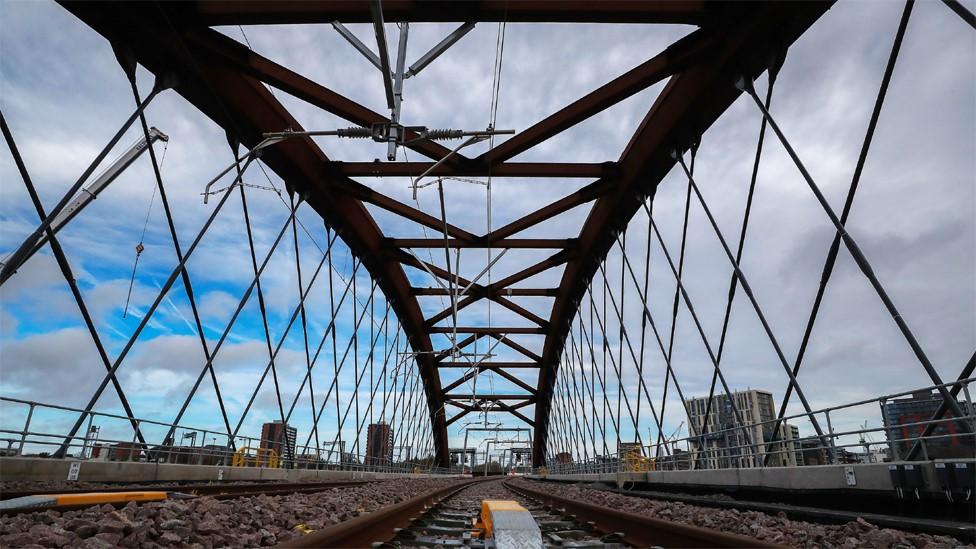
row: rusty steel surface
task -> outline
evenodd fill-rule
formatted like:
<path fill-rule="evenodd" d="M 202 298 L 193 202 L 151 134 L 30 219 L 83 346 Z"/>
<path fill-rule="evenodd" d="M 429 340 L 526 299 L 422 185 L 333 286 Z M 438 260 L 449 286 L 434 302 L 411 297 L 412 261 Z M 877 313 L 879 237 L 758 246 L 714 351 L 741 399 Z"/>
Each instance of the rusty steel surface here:
<path fill-rule="evenodd" d="M 607 533 L 621 532 L 626 542 L 637 547 L 784 547 L 748 537 L 654 518 L 622 510 L 605 507 L 558 496 L 506 482 L 506 486 L 514 492 L 547 506 L 561 509 L 564 513 L 579 516 L 593 522 L 595 528 Z"/>
<path fill-rule="evenodd" d="M 755 3 L 650 1 L 566 2 L 423 2 L 388 0 L 382 3 L 385 21 L 668 23 L 695 25 L 699 28 L 641 64 L 473 159 L 457 153 L 438 167 L 437 174 L 531 177 L 589 177 L 594 182 L 484 235 L 475 235 L 354 181 L 353 176 L 414 175 L 441 159 L 449 149 L 432 141 L 416 140 L 405 145 L 431 161 L 378 163 L 334 161 L 310 137 L 291 139 L 266 150 L 262 160 L 295 192 L 302 195 L 359 258 L 391 304 L 418 358 L 439 465 L 448 464 L 447 426 L 472 410 L 442 388 L 439 372 L 450 353 L 434 353 L 430 335 L 447 331 L 433 324 L 452 315 L 449 309 L 425 319 L 416 297 L 422 295 L 445 295 L 440 288 L 412 288 L 403 266 L 428 269 L 434 276 L 466 286 L 470 282 L 410 255 L 403 248 L 437 246 L 433 240 L 399 239 L 384 233 L 365 206 L 370 204 L 447 235 L 452 248 L 508 247 L 552 248 L 554 255 L 488 285 L 473 284 L 457 309 L 487 298 L 530 321 L 532 328 L 460 328 L 467 333 L 459 348 L 483 337 L 495 339 L 530 360 L 523 367 L 538 367 L 538 382 L 520 403 L 504 404 L 504 394 L 488 398 L 493 410 L 507 412 L 535 427 L 533 462 L 544 465 L 551 396 L 565 341 L 583 294 L 616 237 L 675 164 L 670 151 L 690 147 L 742 93 L 731 84 L 738 74 L 758 75 L 830 7 L 830 2 Z M 302 2 L 254 2 L 125 3 L 63 2 L 65 8 L 156 75 L 170 74 L 176 77 L 174 90 L 247 148 L 259 143 L 263 132 L 304 129 L 264 84 L 363 127 L 390 119 L 255 52 L 212 29 L 210 25 L 291 24 L 339 21 L 348 23 L 372 21 L 368 3 L 344 1 Z M 596 164 L 506 162 L 517 155 L 660 81 L 667 83 L 618 159 Z M 578 235 L 565 239 L 518 239 L 517 233 L 588 202 L 593 206 Z M 541 318 L 506 298 L 515 295 L 555 296 L 550 318 Z M 510 286 L 544 271 L 565 266 L 558 288 L 514 288 Z M 545 334 L 541 354 L 504 338 L 504 333 Z M 463 410 L 449 420 L 444 413 L 446 403 Z M 533 419 L 516 410 L 535 403 Z M 500 374 L 509 363 L 484 364 Z"/>
<path fill-rule="evenodd" d="M 385 0 L 383 4 L 385 21 L 436 22 L 471 21 L 632 23 L 668 23 L 701 24 L 714 12 L 721 11 L 701 0 L 607 0 L 596 2 L 576 0 L 560 2 L 545 0 L 523 0 L 516 2 L 505 0 L 481 0 L 477 2 L 459 2 L 452 0 L 419 1 L 415 0 Z M 328 23 L 336 20 L 352 23 L 368 23 L 372 21 L 368 3 L 355 0 L 281 1 L 237 1 L 221 2 L 191 2 L 186 7 L 186 15 L 191 20 L 206 25 Z"/>
<path fill-rule="evenodd" d="M 302 548 L 341 547 L 371 547 L 374 542 L 390 540 L 394 535 L 394 529 L 407 526 L 412 518 L 418 517 L 428 508 L 445 498 L 473 483 L 492 479 L 486 478 L 470 479 L 432 490 L 396 504 L 386 506 L 372 512 L 361 515 L 298 538 L 277 545 L 277 547 Z"/>

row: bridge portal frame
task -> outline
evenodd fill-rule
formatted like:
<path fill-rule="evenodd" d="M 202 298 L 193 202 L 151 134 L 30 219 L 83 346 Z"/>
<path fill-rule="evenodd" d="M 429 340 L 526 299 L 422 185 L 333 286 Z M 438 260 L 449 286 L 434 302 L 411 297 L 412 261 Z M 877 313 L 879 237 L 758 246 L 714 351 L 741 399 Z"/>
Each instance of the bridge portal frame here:
<path fill-rule="evenodd" d="M 831 6 L 831 2 L 742 4 L 734 2 L 611 1 L 596 3 L 511 3 L 499 0 L 470 3 L 383 1 L 385 21 L 636 23 L 689 24 L 700 27 L 659 54 L 475 159 L 456 155 L 439 167 L 438 175 L 516 174 L 525 177 L 599 177 L 591 185 L 481 237 L 448 225 L 453 245 L 460 247 L 558 247 L 557 254 L 489 286 L 472 285 L 471 294 L 457 304 L 460 308 L 481 299 L 491 299 L 537 324 L 545 339 L 541 356 L 505 341 L 530 358 L 539 371 L 537 386 L 517 404 L 505 404 L 489 396 L 493 410 L 516 414 L 516 409 L 534 403 L 534 418 L 521 417 L 534 427 L 533 463 L 544 464 L 551 400 L 566 338 L 589 283 L 618 236 L 676 162 L 670 152 L 690 148 L 742 92 L 733 85 L 736 77 L 757 77 Z M 175 77 L 174 90 L 226 131 L 229 139 L 253 148 L 264 133 L 303 128 L 266 87 L 265 83 L 361 126 L 389 122 L 387 118 L 265 58 L 208 27 L 218 25 L 372 21 L 368 2 L 259 2 L 125 3 L 65 2 L 65 8 L 110 41 L 115 51 L 130 54 L 153 74 Z M 399 246 L 424 244 L 397 241 L 385 236 L 364 205 L 369 203 L 441 231 L 440 220 L 391 199 L 351 179 L 369 169 L 358 163 L 333 162 L 309 137 L 290 139 L 265 151 L 262 160 L 339 234 L 377 283 L 397 315 L 413 349 L 422 378 L 439 465 L 448 463 L 447 425 L 469 412 L 442 388 L 437 368 L 449 356 L 435 353 L 430 336 L 438 330 L 422 314 L 417 299 L 426 289 L 411 287 L 402 266 L 426 267 Z M 508 162 L 512 157 L 664 79 L 669 79 L 617 161 L 600 164 L 533 164 Z M 526 295 L 555 295 L 550 319 L 539 318 L 503 297 L 507 286 L 558 265 L 566 265 L 558 289 L 524 290 Z M 513 235 L 574 207 L 592 201 L 594 205 L 578 237 L 562 241 L 519 242 Z M 384 175 L 417 174 L 431 163 L 382 163 Z M 409 147 L 436 162 L 449 150 L 431 141 L 418 141 Z M 464 345 L 486 335 L 503 341 L 505 327 L 466 337 Z M 463 410 L 448 420 L 444 410 L 448 402 Z"/>

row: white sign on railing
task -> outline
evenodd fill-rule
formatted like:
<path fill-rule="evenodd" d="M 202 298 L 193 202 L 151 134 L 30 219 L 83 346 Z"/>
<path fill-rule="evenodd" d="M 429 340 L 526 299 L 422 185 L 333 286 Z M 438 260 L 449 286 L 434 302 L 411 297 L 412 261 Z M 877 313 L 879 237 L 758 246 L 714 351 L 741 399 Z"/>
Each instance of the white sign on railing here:
<path fill-rule="evenodd" d="M 79 477 L 81 462 L 70 462 L 67 478 L 68 481 L 77 481 Z"/>
<path fill-rule="evenodd" d="M 846 482 L 847 486 L 856 486 L 857 484 L 854 467 L 852 466 L 845 466 L 844 470 Z"/>

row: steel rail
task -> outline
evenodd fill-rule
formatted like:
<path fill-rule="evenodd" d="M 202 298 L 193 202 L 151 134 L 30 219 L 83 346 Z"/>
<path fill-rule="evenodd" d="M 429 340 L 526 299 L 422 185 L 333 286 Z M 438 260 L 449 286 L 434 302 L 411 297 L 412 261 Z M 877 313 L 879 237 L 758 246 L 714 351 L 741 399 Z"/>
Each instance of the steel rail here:
<path fill-rule="evenodd" d="M 563 497 L 508 482 L 504 482 L 507 488 L 524 497 L 538 501 L 546 506 L 557 508 L 564 512 L 592 522 L 595 528 L 608 533 L 621 532 L 625 541 L 637 547 L 763 547 L 782 547 L 753 538 L 660 519 Z"/>
<path fill-rule="evenodd" d="M 880 528 L 889 528 L 922 532 L 929 534 L 954 536 L 970 541 L 976 539 L 976 527 L 966 522 L 923 518 L 879 513 L 874 510 L 864 511 L 818 507 L 772 502 L 718 498 L 705 495 L 693 495 L 658 491 L 626 490 L 606 487 L 602 489 L 622 495 L 652 500 L 678 502 L 703 507 L 723 509 L 735 509 L 741 511 L 756 511 L 769 514 L 785 513 L 790 520 L 800 520 L 819 523 L 839 523 L 856 522 L 860 518 Z"/>
<path fill-rule="evenodd" d="M 276 545 L 281 548 L 361 547 L 370 547 L 383 536 L 382 532 L 388 532 L 388 538 L 393 538 L 394 529 L 407 526 L 412 518 L 416 517 L 441 500 L 454 494 L 471 484 L 484 481 L 486 479 L 470 479 L 432 490 L 396 504 L 383 507 L 373 512 L 361 515 L 298 538 Z"/>

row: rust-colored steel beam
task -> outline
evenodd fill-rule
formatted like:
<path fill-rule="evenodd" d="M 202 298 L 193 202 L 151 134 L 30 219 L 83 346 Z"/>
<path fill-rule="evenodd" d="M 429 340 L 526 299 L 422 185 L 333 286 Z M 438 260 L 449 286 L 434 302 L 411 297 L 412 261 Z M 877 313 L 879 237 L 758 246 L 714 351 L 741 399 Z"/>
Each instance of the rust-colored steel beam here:
<path fill-rule="evenodd" d="M 474 406 L 456 401 L 447 401 L 445 405 L 450 405 L 469 412 L 509 412 L 514 414 L 514 410 L 533 404 L 532 401 L 521 402 L 513 406 L 508 405 L 500 401 L 497 401 L 488 406 Z M 517 416 L 530 424 L 534 424 L 532 420 L 520 414 Z"/>
<path fill-rule="evenodd" d="M 508 372 L 495 366 L 487 365 L 485 369 L 495 372 L 500 376 L 534 396 L 537 394 L 537 389 Z"/>
<path fill-rule="evenodd" d="M 385 256 L 398 262 L 424 271 L 428 271 L 440 279 L 465 287 L 471 284 L 471 281 L 454 273 L 450 273 L 446 270 L 436 265 L 424 261 L 420 261 L 412 255 L 399 248 L 389 248 L 385 247 L 381 250 Z M 472 284 L 472 291 L 480 286 Z"/>
<path fill-rule="evenodd" d="M 533 400 L 529 400 L 518 403 L 512 405 L 504 404 L 512 409 L 519 409 L 531 405 L 535 404 L 536 400 L 534 398 Z"/>
<path fill-rule="evenodd" d="M 435 326 L 435 324 L 452 316 L 454 312 L 463 310 L 463 309 L 477 301 L 479 298 L 473 295 L 468 295 L 458 300 L 456 306 L 449 306 L 432 316 L 426 319 L 425 323 L 429 327 Z"/>
<path fill-rule="evenodd" d="M 429 333 L 434 334 L 448 334 L 452 333 L 467 334 L 483 334 L 487 335 L 502 334 L 508 335 L 519 334 L 545 334 L 546 330 L 539 327 L 499 327 L 495 326 L 491 327 L 459 326 L 455 327 L 447 326 L 433 326 L 429 328 Z"/>
<path fill-rule="evenodd" d="M 445 394 L 444 397 L 446 402 L 469 401 L 473 400 L 491 402 L 506 400 L 529 401 L 534 401 L 533 395 L 523 394 Z"/>
<path fill-rule="evenodd" d="M 572 259 L 577 253 L 573 250 L 563 250 L 543 260 L 520 271 L 502 279 L 494 283 L 489 287 L 493 290 L 501 290 L 516 283 L 520 282 L 530 277 L 550 269 L 564 264 Z"/>
<path fill-rule="evenodd" d="M 445 422 L 448 427 L 457 421 L 474 411 L 473 409 L 467 409 L 463 410 L 450 418 Z"/>
<path fill-rule="evenodd" d="M 495 364 L 489 363 L 482 363 L 478 365 L 478 370 L 474 370 L 474 364 L 469 365 L 472 369 L 464 374 L 462 377 L 443 387 L 443 391 L 446 393 L 462 385 L 476 376 L 479 371 L 492 371 L 516 385 L 525 390 L 531 395 L 536 395 L 536 389 L 513 375 L 505 371 Z"/>
<path fill-rule="evenodd" d="M 484 291 L 479 291 L 466 296 L 457 301 L 456 308 L 452 306 L 444 309 L 426 320 L 427 326 L 433 326 L 437 323 L 450 317 L 454 311 L 460 311 L 472 304 L 486 297 L 512 311 L 543 329 L 548 328 L 549 322 L 521 306 L 509 300 L 498 295 L 490 295 Z"/>
<path fill-rule="evenodd" d="M 383 0 L 383 19 L 387 22 L 502 22 L 625 23 L 665 23 L 699 25 L 714 17 L 711 12 L 716 10 L 701 0 L 603 0 L 599 2 L 576 0 L 557 2 L 545 0 L 480 0 L 476 2 L 458 2 L 454 0 Z M 357 0 L 277 1 L 234 0 L 222 2 L 193 2 L 186 6 L 186 19 L 192 23 L 211 26 L 232 25 L 327 23 L 338 20 L 344 23 L 371 23 L 372 19 L 368 3 Z"/>
<path fill-rule="evenodd" d="M 489 287 L 473 284 L 463 277 L 457 276 L 429 263 L 420 261 L 398 248 L 391 248 L 391 254 L 405 264 L 427 270 L 436 276 L 445 280 L 454 281 L 459 285 L 466 287 L 470 286 L 469 292 L 454 305 L 439 312 L 425 320 L 425 325 L 431 327 L 457 312 L 486 297 L 534 323 L 544 331 L 548 328 L 549 322 L 503 296 L 516 294 L 508 294 L 505 286 L 516 283 L 538 273 L 561 264 L 568 260 L 571 255 L 564 250 L 543 261 L 510 276 Z M 444 294 L 424 294 L 427 295 L 452 295 L 444 289 Z"/>
<path fill-rule="evenodd" d="M 211 29 L 204 29 L 187 34 L 186 39 L 196 47 L 198 52 L 213 62 L 238 70 L 308 103 L 360 126 L 369 127 L 373 124 L 390 123 L 388 118 L 256 53 L 232 39 Z M 441 159 L 451 151 L 436 142 L 424 140 L 417 140 L 405 146 L 432 159 Z M 447 161 L 448 165 L 470 159 L 456 153 Z M 408 142 L 419 137 L 415 132 L 407 132 L 405 137 Z M 270 131 L 282 131 L 287 128 L 278 128 Z M 332 161 L 326 161 L 327 167 L 332 165 Z"/>
<path fill-rule="evenodd" d="M 443 391 L 446 393 L 462 385 L 473 378 L 478 374 L 478 371 L 472 369 L 465 373 L 462 377 L 447 385 L 443 386 Z M 471 366 L 473 369 L 473 365 L 468 365 Z"/>
<path fill-rule="evenodd" d="M 486 177 L 490 175 L 494 178 L 572 178 L 595 179 L 615 173 L 616 168 L 614 162 L 594 163 L 570 163 L 560 162 L 548 163 L 508 162 L 491 164 L 473 159 L 466 161 L 448 162 L 440 164 L 432 170 L 433 162 L 349 162 L 333 161 L 328 163 L 327 168 L 330 172 L 349 177 L 415 177 L 429 171 L 429 176 Z"/>
<path fill-rule="evenodd" d="M 462 350 L 469 345 L 486 336 L 486 334 L 472 334 L 463 340 L 457 343 L 457 349 Z M 445 358 L 449 357 L 451 354 L 451 349 L 445 349 L 434 354 L 435 367 Z"/>
<path fill-rule="evenodd" d="M 534 362 L 539 363 L 542 361 L 542 357 L 519 344 L 506 337 L 503 338 L 501 334 L 486 334 L 500 341 L 505 345 L 514 350 L 520 353 Z"/>
<path fill-rule="evenodd" d="M 441 219 L 430 215 L 352 180 L 347 180 L 348 193 L 364 202 L 369 203 L 436 231 L 445 231 L 445 224 Z M 477 239 L 476 235 L 448 223 L 446 229 L 449 236 L 461 242 L 471 242 Z"/>
<path fill-rule="evenodd" d="M 486 367 L 513 369 L 536 369 L 540 366 L 536 363 L 522 362 L 485 362 L 480 365 Z M 473 364 L 469 362 L 439 362 L 437 365 L 438 368 L 470 368 Z"/>
<path fill-rule="evenodd" d="M 503 306 L 540 327 L 544 329 L 548 329 L 549 322 L 521 306 L 503 297 L 496 295 L 492 295 L 489 299 Z"/>
<path fill-rule="evenodd" d="M 446 245 L 451 248 L 477 248 L 484 249 L 488 248 L 499 249 L 509 248 L 514 249 L 570 249 L 575 247 L 578 242 L 574 239 L 516 238 L 509 238 L 491 241 L 479 237 L 474 239 L 461 239 L 451 238 L 447 240 Z M 445 238 L 391 238 L 386 240 L 389 247 L 406 248 L 445 248 Z"/>
<path fill-rule="evenodd" d="M 713 36 L 703 31 L 698 31 L 679 40 L 657 55 L 517 134 L 482 155 L 477 159 L 489 164 L 503 162 L 535 146 L 645 89 L 669 77 L 692 61 L 704 51 L 707 44 Z"/>
<path fill-rule="evenodd" d="M 558 294 L 558 289 L 554 288 L 506 288 L 502 289 L 497 289 L 490 292 L 486 290 L 482 293 L 488 295 L 513 296 L 544 297 L 556 297 Z M 419 296 L 447 296 L 451 294 L 447 290 L 438 287 L 434 288 L 429 287 L 419 288 L 416 287 L 411 290 L 413 294 Z M 472 291 L 476 290 L 472 287 Z"/>
<path fill-rule="evenodd" d="M 567 263 L 560 284 L 560 295 L 554 302 L 537 385 L 541 396 L 535 410 L 536 433 L 533 452 L 534 463 L 544 463 L 551 401 L 558 367 L 570 325 L 600 262 L 643 202 L 654 194 L 658 185 L 676 162 L 671 157 L 672 149 L 684 150 L 697 140 L 741 93 L 732 83 L 743 72 L 755 77 L 766 69 L 775 52 L 788 46 L 830 7 L 830 2 L 744 4 L 727 26 L 708 30 L 720 36 L 703 54 L 707 62 L 687 68 L 670 80 L 641 123 L 619 160 L 620 172 L 610 191 L 596 201 L 579 233 L 580 244 L 577 257 Z"/>
<path fill-rule="evenodd" d="M 502 402 L 497 402 L 493 405 L 503 411 L 507 412 L 520 419 L 529 425 L 534 428 L 535 426 L 534 421 L 518 411 L 517 412 L 518 408 L 506 404 Z M 527 405 L 532 402 L 523 402 L 522 405 Z"/>
<path fill-rule="evenodd" d="M 493 241 L 508 237 L 588 202 L 595 200 L 611 191 L 614 185 L 614 178 L 603 178 L 582 188 L 571 194 L 493 231 L 483 238 L 487 240 Z"/>

